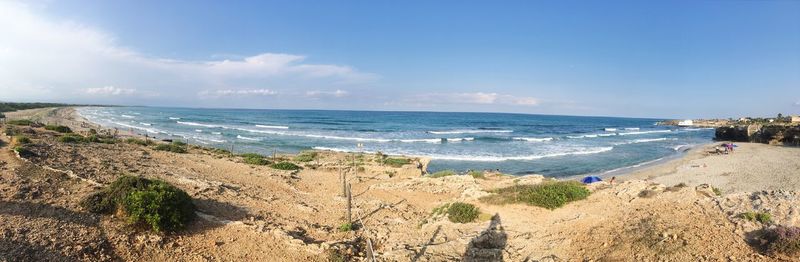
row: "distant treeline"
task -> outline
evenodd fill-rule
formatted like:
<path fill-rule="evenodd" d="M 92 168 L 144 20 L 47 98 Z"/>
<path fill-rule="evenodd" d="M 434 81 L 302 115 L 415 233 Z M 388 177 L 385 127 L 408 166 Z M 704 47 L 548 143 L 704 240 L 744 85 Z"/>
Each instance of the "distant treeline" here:
<path fill-rule="evenodd" d="M 8 112 L 20 110 L 40 108 L 69 106 L 73 106 L 68 104 L 52 103 L 20 103 L 4 102 L 0 102 L 0 112 Z"/>

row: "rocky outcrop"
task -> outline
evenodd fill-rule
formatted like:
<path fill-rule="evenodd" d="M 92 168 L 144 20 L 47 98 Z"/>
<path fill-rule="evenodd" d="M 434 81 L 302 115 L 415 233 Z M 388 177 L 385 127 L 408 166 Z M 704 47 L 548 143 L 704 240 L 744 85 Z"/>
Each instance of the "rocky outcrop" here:
<path fill-rule="evenodd" d="M 753 142 L 775 144 L 781 144 L 794 145 L 800 142 L 800 126 L 774 125 L 738 125 L 734 126 L 716 127 L 715 140 L 742 142 Z"/>

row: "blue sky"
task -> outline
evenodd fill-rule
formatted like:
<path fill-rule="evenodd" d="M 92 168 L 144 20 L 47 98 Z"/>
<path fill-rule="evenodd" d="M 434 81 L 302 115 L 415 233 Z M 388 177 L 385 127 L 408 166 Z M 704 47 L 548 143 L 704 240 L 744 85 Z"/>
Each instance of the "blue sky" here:
<path fill-rule="evenodd" d="M 0 45 L 0 69 L 0 100 L 27 100 L 172 106 L 397 110 L 476 111 L 651 117 L 733 117 L 748 115 L 800 114 L 800 1 L 362 1 L 238 1 L 234 4 L 218 1 L 43 1 L 39 2 L 3 2 L 0 6 Z"/>

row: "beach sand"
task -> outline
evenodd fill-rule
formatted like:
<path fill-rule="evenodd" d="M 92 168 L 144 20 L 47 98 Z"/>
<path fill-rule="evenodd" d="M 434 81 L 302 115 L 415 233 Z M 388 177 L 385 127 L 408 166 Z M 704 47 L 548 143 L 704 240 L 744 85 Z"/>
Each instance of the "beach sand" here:
<path fill-rule="evenodd" d="M 367 261 L 367 238 L 372 243 L 377 261 L 752 261 L 775 261 L 779 258 L 764 254 L 760 246 L 747 244 L 762 225 L 737 217 L 743 211 L 770 211 L 776 224 L 800 226 L 800 199 L 795 194 L 800 172 L 800 149 L 741 143 L 732 155 L 706 155 L 707 147 L 691 150 L 685 157 L 618 177 L 618 184 L 604 182 L 588 185 L 592 193 L 588 198 L 554 210 L 520 204 L 494 205 L 481 202 L 478 198 L 491 194 L 491 190 L 516 184 L 536 184 L 549 179 L 536 175 L 517 177 L 489 173 L 484 180 L 462 175 L 439 178 L 423 177 L 413 164 L 397 168 L 379 165 L 371 154 L 360 157 L 363 170 L 349 168 L 352 154 L 324 152 L 301 171 L 292 172 L 244 164 L 239 157 L 218 154 L 196 146 L 183 155 L 130 144 L 57 143 L 55 132 L 21 127 L 19 131 L 32 138 L 35 156 L 21 160 L 4 146 L 0 158 L 0 243 L 0 260 L 115 260 L 138 261 L 180 260 L 189 261 L 326 261 L 331 250 L 349 250 L 356 261 Z M 199 208 L 200 218 L 178 233 L 163 235 L 129 229 L 119 217 L 93 215 L 80 209 L 77 203 L 99 185 L 107 184 L 124 173 L 162 179 L 188 191 Z M 456 201 L 474 203 L 484 213 L 477 222 L 458 224 L 430 213 L 436 206 Z M 344 222 L 346 200 L 341 196 L 340 172 L 346 172 L 353 188 L 354 216 L 363 228 L 350 232 L 341 232 L 336 228 Z M 65 109 L 14 114 L 9 117 L 47 117 L 60 123 L 80 125 L 81 120 Z M 723 189 L 719 197 L 711 186 Z M 11 138 L 1 137 L 8 144 Z M 683 182 L 686 186 L 672 187 Z"/>

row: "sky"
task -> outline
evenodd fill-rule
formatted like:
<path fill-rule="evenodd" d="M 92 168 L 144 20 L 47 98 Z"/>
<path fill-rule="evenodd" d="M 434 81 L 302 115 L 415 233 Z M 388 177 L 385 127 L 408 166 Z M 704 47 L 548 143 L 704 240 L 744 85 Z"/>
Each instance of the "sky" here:
<path fill-rule="evenodd" d="M 673 118 L 702 118 L 800 114 L 800 1 L 314 1 L 28 1 L 20 2 L 0 0 L 0 101 L 26 101 L 188 107 L 486 112 Z"/>

